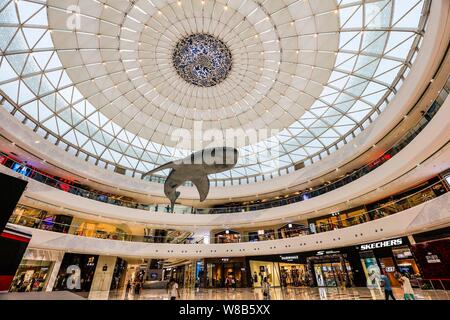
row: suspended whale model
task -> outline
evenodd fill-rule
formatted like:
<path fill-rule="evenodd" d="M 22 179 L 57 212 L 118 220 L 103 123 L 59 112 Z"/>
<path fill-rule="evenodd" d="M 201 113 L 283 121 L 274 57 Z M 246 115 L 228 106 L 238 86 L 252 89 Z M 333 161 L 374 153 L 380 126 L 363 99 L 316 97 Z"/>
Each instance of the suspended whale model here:
<path fill-rule="evenodd" d="M 196 187 L 200 196 L 200 202 L 205 200 L 209 192 L 210 183 L 207 175 L 218 173 L 232 169 L 237 164 L 239 153 L 237 149 L 228 147 L 220 147 L 206 149 L 196 152 L 185 158 L 180 160 L 170 162 L 148 172 L 142 176 L 142 180 L 147 176 L 166 169 L 171 169 L 164 185 L 164 193 L 170 201 L 173 210 L 176 201 L 181 194 L 176 189 L 187 181 L 191 181 Z"/>

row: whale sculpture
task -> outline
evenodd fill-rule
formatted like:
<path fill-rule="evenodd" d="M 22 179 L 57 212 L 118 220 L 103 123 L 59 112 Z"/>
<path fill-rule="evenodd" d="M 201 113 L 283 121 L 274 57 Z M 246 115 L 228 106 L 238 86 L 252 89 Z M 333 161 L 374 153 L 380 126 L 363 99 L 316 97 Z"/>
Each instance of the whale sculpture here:
<path fill-rule="evenodd" d="M 148 172 L 142 176 L 142 179 L 151 174 L 167 169 L 171 169 L 164 185 L 164 192 L 171 203 L 172 212 L 176 201 L 181 194 L 176 189 L 187 181 L 191 181 L 196 187 L 200 196 L 200 203 L 205 200 L 209 192 L 210 184 L 208 175 L 218 173 L 232 169 L 237 164 L 239 153 L 237 149 L 228 147 L 220 147 L 206 149 L 196 152 L 183 159 L 169 162 Z"/>

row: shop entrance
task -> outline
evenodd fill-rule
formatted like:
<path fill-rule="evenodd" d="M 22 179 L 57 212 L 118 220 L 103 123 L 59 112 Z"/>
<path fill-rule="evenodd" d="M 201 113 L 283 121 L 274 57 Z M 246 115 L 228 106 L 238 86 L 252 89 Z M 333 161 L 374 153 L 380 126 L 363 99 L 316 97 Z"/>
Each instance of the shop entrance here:
<path fill-rule="evenodd" d="M 299 264 L 279 263 L 280 273 L 280 278 L 281 286 L 286 287 L 292 287 L 307 286 L 309 282 L 307 277 L 306 266 L 303 264 Z"/>
<path fill-rule="evenodd" d="M 206 287 L 215 288 L 223 288 L 228 286 L 231 287 L 245 287 L 247 282 L 246 279 L 245 263 L 244 259 L 228 258 L 221 259 L 212 259 L 206 260 L 206 269 L 205 278 Z"/>
<path fill-rule="evenodd" d="M 317 286 L 322 287 L 350 287 L 354 286 L 352 269 L 349 263 L 345 258 L 346 255 L 340 254 L 338 255 L 333 255 L 318 257 L 311 257 L 307 259 L 310 266 L 313 271 Z"/>
<path fill-rule="evenodd" d="M 20 265 L 13 280 L 10 288 L 10 292 L 23 292 L 42 291 L 45 289 L 48 279 L 48 275 L 52 268 L 53 263 L 50 261 L 42 261 L 26 260 L 22 260 Z"/>

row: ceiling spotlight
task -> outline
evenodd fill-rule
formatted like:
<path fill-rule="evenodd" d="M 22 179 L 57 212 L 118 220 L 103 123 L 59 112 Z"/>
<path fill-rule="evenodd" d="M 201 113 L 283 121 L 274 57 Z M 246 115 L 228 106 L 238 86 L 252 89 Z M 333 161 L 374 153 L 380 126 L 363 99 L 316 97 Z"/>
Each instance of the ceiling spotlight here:
<path fill-rule="evenodd" d="M 224 10 L 228 10 L 228 6 L 226 4 L 224 7 Z"/>

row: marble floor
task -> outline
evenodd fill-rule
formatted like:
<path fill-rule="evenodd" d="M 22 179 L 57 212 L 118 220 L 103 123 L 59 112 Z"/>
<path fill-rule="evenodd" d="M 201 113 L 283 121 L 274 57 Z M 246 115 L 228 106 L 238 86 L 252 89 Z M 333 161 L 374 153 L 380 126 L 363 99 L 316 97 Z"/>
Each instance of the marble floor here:
<path fill-rule="evenodd" d="M 271 288 L 271 300 L 384 300 L 384 292 L 378 289 L 358 288 L 290 288 L 286 289 L 276 288 Z M 262 289 L 243 288 L 245 289 L 196 289 L 184 289 L 180 290 L 181 296 L 181 300 L 263 300 Z M 153 289 L 154 290 L 142 290 L 141 294 L 137 295 L 129 293 L 127 297 L 123 291 L 101 292 L 91 292 L 88 299 L 99 300 L 167 300 L 168 298 L 166 291 Z M 450 300 L 450 291 L 438 290 L 423 290 L 415 289 L 415 296 L 417 300 Z M 403 300 L 402 292 L 400 288 L 394 288 L 393 293 L 397 299 Z"/>
<path fill-rule="evenodd" d="M 0 300 L 86 300 L 82 296 L 68 291 L 57 291 L 53 292 L 24 292 L 4 293 L 0 293 Z"/>
<path fill-rule="evenodd" d="M 168 300 L 168 296 L 165 290 L 156 289 L 142 290 L 141 294 L 137 295 L 130 293 L 127 296 L 123 290 L 115 291 L 96 291 L 82 294 L 78 294 L 65 291 L 33 293 L 4 293 L 0 294 L 0 300 L 82 300 L 86 298 L 93 300 Z M 377 289 L 359 288 L 290 288 L 286 289 L 276 288 L 271 288 L 271 300 L 384 300 L 384 295 L 383 291 Z M 259 300 L 263 300 L 262 289 L 256 289 L 244 288 L 242 289 L 180 289 L 181 300 Z M 415 296 L 417 300 L 450 300 L 450 291 L 438 290 L 423 290 L 415 289 Z M 397 299 L 403 300 L 402 292 L 400 288 L 394 288 L 393 292 Z"/>

